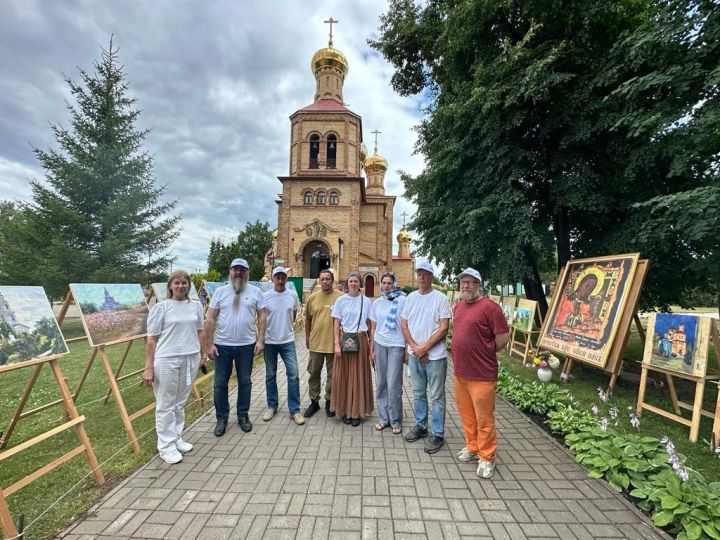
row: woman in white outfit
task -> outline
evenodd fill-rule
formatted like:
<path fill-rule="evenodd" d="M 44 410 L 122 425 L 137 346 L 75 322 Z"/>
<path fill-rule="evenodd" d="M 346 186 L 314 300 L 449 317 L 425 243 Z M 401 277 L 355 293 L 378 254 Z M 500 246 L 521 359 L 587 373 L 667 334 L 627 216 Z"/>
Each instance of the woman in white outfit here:
<path fill-rule="evenodd" d="M 402 393 L 403 369 L 405 354 L 405 340 L 400 329 L 400 315 L 406 298 L 403 292 L 397 289 L 395 274 L 386 271 L 381 278 L 381 297 L 373 302 L 369 317 L 371 321 L 370 360 L 376 370 L 376 397 L 379 417 L 379 421 L 374 428 L 379 431 L 391 426 L 393 434 L 400 434 L 402 430 Z"/>
<path fill-rule="evenodd" d="M 198 369 L 201 364 L 203 336 L 203 312 L 201 304 L 190 300 L 189 296 L 191 284 L 189 275 L 184 270 L 177 270 L 168 277 L 168 300 L 154 304 L 148 316 L 145 367 L 143 375 L 143 383 L 153 387 L 156 400 L 156 426 L 159 455 L 165 462 L 172 464 L 181 462 L 183 453 L 191 451 L 193 446 L 181 438 L 184 425 L 184 409 Z"/>

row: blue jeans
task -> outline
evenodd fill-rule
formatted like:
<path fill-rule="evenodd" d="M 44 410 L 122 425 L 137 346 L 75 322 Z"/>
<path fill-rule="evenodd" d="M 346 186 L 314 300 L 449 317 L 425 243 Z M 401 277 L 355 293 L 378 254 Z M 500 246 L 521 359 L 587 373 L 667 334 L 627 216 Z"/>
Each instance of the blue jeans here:
<path fill-rule="evenodd" d="M 413 404 L 417 426 L 427 430 L 428 413 L 427 390 L 429 389 L 431 401 L 431 431 L 435 436 L 444 437 L 444 430 L 446 403 L 445 387 L 447 368 L 447 359 L 443 358 L 422 363 L 414 355 L 409 355 L 409 368 L 414 397 Z"/>
<path fill-rule="evenodd" d="M 218 352 L 215 362 L 214 397 L 214 405 L 216 409 L 216 418 L 228 420 L 229 414 L 228 383 L 231 375 L 234 361 L 238 381 L 237 400 L 237 411 L 238 419 L 247 414 L 250 404 L 252 383 L 251 376 L 255 343 L 247 345 L 236 346 L 215 345 Z"/>
<path fill-rule="evenodd" d="M 299 412 L 300 408 L 300 396 L 299 373 L 296 355 L 295 341 L 291 341 L 283 344 L 265 344 L 264 355 L 266 370 L 266 386 L 267 402 L 268 408 L 277 410 L 279 405 L 278 390 L 276 378 L 277 372 L 277 356 L 280 355 L 284 363 L 288 381 L 288 407 L 291 415 Z"/>

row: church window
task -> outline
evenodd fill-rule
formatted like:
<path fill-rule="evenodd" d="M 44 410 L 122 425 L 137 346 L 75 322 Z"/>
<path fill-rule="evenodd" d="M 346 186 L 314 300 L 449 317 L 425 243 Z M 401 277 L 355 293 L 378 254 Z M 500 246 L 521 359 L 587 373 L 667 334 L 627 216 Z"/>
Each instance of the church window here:
<path fill-rule="evenodd" d="M 323 191 L 319 191 L 321 192 L 318 192 L 316 200 L 318 205 L 325 205 L 326 203 L 326 193 Z"/>
<path fill-rule="evenodd" d="M 329 197 L 329 204 L 332 205 L 338 205 L 339 203 L 339 195 L 337 191 L 331 191 Z"/>
<path fill-rule="evenodd" d="M 337 142 L 337 138 L 334 134 L 330 134 L 327 138 L 327 168 L 335 168 L 336 166 Z"/>
<path fill-rule="evenodd" d="M 320 147 L 320 136 L 316 134 L 312 134 L 310 138 L 310 146 L 309 167 L 310 169 L 318 168 L 318 158 Z"/>
<path fill-rule="evenodd" d="M 304 194 L 304 204 L 307 205 L 312 205 L 313 203 L 313 195 L 311 191 L 306 191 Z"/>

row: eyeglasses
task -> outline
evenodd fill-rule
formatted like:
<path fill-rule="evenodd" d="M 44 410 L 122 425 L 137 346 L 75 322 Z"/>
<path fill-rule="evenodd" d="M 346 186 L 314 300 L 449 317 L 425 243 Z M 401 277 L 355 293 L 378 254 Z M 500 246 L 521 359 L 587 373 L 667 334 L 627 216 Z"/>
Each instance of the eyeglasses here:
<path fill-rule="evenodd" d="M 479 286 L 480 284 L 479 282 L 472 280 L 474 281 L 460 281 L 460 285 L 463 286 Z"/>

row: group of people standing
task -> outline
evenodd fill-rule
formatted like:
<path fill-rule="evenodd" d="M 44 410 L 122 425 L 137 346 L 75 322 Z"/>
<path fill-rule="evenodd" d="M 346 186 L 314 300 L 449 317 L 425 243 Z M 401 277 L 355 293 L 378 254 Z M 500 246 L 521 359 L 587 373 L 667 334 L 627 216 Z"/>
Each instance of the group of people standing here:
<path fill-rule="evenodd" d="M 228 426 L 229 413 L 228 385 L 234 364 L 238 381 L 237 422 L 244 433 L 253 428 L 249 415 L 253 356 L 265 352 L 267 406 L 261 418 L 270 422 L 278 410 L 277 363 L 279 355 L 284 364 L 288 382 L 288 411 L 293 422 L 300 426 L 321 410 L 322 372 L 325 367 L 324 411 L 328 417 L 340 416 L 345 424 L 357 427 L 377 406 L 379 419 L 374 428 L 379 431 L 389 428 L 397 436 L 403 432 L 402 392 L 403 370 L 406 363 L 413 389 L 414 424 L 403 436 L 410 443 L 426 438 L 424 452 L 436 454 L 445 443 L 447 355 L 445 340 L 451 318 L 455 320 L 452 340 L 456 405 L 462 421 L 466 445 L 456 456 L 461 461 L 477 460 L 477 475 L 487 479 L 493 474 L 497 444 L 494 413 L 497 366 L 496 352 L 506 345 L 510 332 L 500 307 L 480 294 L 482 282 L 479 272 L 469 267 L 459 275 L 461 300 L 452 314 L 447 296 L 431 287 L 435 271 L 428 262 L 420 262 L 415 270 L 418 289 L 407 296 L 397 288 L 395 276 L 388 271 L 380 277 L 381 296 L 372 303 L 361 291 L 361 275 L 352 271 L 347 277 L 347 294 L 335 289 L 335 277 L 329 269 L 319 272 L 320 290 L 309 296 L 305 310 L 305 342 L 310 354 L 307 369 L 310 404 L 302 415 L 294 327 L 300 302 L 294 290 L 287 288 L 288 272 L 280 266 L 272 271 L 273 289 L 266 292 L 247 284 L 249 265 L 239 257 L 231 262 L 228 284 L 218 289 L 210 301 L 204 324 L 201 304 L 189 302 L 190 278 L 183 270 L 172 273 L 168 281 L 169 301 L 154 305 L 148 319 L 148 337 L 144 381 L 154 387 L 157 402 L 156 419 L 160 457 L 169 463 L 177 463 L 193 446 L 182 439 L 185 406 L 196 370 L 210 359 L 215 361 L 214 401 L 216 412 L 215 436 L 223 436 Z M 375 369 L 376 397 L 374 401 L 371 369 Z"/>

